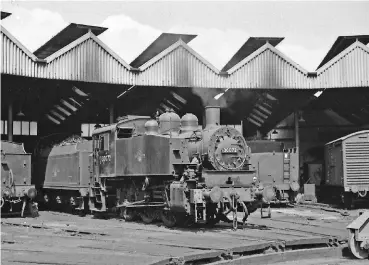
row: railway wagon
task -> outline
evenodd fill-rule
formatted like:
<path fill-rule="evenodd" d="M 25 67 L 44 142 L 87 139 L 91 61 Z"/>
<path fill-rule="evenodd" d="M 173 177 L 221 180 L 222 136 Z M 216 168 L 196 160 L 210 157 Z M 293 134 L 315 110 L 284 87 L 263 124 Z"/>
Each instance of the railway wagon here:
<path fill-rule="evenodd" d="M 253 140 L 247 142 L 251 149 L 250 164 L 255 171 L 258 179 L 265 184 L 273 186 L 275 190 L 276 196 L 272 203 L 284 203 L 293 202 L 295 193 L 300 189 L 299 180 L 298 153 L 296 148 L 284 149 L 283 143 L 266 140 Z"/>
<path fill-rule="evenodd" d="M 92 153 L 92 141 L 85 141 L 63 145 L 57 145 L 50 148 L 45 148 L 38 154 L 37 169 L 35 172 L 36 178 L 35 180 L 38 184 L 39 189 L 41 190 L 40 194 L 43 198 L 43 203 L 46 208 L 61 208 L 65 208 L 81 210 L 81 213 L 88 211 L 88 194 L 90 178 L 90 156 Z"/>
<path fill-rule="evenodd" d="M 90 209 L 96 213 L 103 213 L 113 209 L 120 209 L 121 216 L 127 220 L 132 220 L 139 217 L 148 224 L 159 217 L 165 225 L 170 227 L 183 222 L 198 223 L 215 223 L 221 220 L 227 220 L 228 213 L 234 213 L 234 228 L 238 227 L 236 215 L 238 210 L 245 213 L 244 221 L 249 214 L 257 209 L 264 195 L 273 196 L 272 191 L 256 182 L 255 171 L 247 169 L 250 152 L 245 140 L 241 134 L 233 128 L 219 125 L 220 107 L 206 107 L 206 125 L 203 130 L 199 130 L 197 116 L 190 114 L 186 114 L 181 118 L 173 112 L 166 112 L 159 116 L 158 122 L 147 117 L 127 117 L 115 124 L 95 130 L 93 134 L 93 173 L 91 177 L 90 196 Z"/>
<path fill-rule="evenodd" d="M 34 201 L 37 195 L 37 191 L 32 183 L 31 174 L 31 154 L 25 152 L 23 144 L 19 143 L 5 141 L 1 141 L 1 214 L 20 213 L 22 217 L 27 212 L 34 216 L 38 216 L 38 209 L 37 205 Z"/>
<path fill-rule="evenodd" d="M 369 130 L 363 130 L 345 136 L 330 142 L 325 145 L 325 176 L 323 188 L 326 190 L 330 190 L 329 194 L 340 194 L 343 202 L 346 208 L 350 208 L 352 204 L 354 197 L 368 198 L 369 184 Z"/>

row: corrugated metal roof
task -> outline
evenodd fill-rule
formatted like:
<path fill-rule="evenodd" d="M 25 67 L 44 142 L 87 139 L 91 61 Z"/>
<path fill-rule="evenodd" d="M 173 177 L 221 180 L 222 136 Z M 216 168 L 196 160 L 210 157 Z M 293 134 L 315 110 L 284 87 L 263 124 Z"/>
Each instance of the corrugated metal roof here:
<path fill-rule="evenodd" d="M 350 87 L 369 87 L 369 48 L 361 42 L 357 41 L 350 46 L 339 54 L 318 70 L 317 74 L 316 83 L 316 87 L 323 88 Z"/>
<path fill-rule="evenodd" d="M 304 69 L 274 47 L 271 44 L 267 43 L 265 45 L 237 64 L 227 71 L 229 75 L 229 84 L 231 88 L 248 88 L 253 89 L 257 88 L 274 89 L 303 89 L 312 88 L 312 79 L 308 78 L 308 71 Z"/>
<path fill-rule="evenodd" d="M 358 41 L 362 42 L 365 45 L 369 43 L 369 35 L 355 35 L 353 36 L 339 36 L 323 60 L 318 67 L 317 70 L 323 66 L 327 63 L 333 58 L 339 54 L 355 42 Z"/>
<path fill-rule="evenodd" d="M 3 27 L 1 29 L 2 51 L 2 73 L 7 74 L 34 77 L 40 78 L 72 80 L 79 81 L 108 83 L 121 84 L 131 84 L 135 83 L 136 73 L 130 71 L 131 67 L 100 40 L 91 32 L 86 33 L 86 34 L 43 60 L 39 59 L 26 48 L 17 40 Z"/>
<path fill-rule="evenodd" d="M 15 75 L 35 77 L 39 77 L 41 73 L 39 73 L 41 66 L 35 62 L 39 61 L 35 55 L 34 55 L 25 47 L 3 27 L 1 27 L 1 36 L 2 62 L 1 73 Z"/>
<path fill-rule="evenodd" d="M 45 59 L 47 63 L 44 78 L 62 79 L 71 80 L 91 82 L 113 83 L 116 84 L 134 84 L 135 80 L 136 74 L 130 71 L 131 67 L 100 40 L 91 32 L 88 33 L 68 45 Z"/>
<path fill-rule="evenodd" d="M 217 69 L 187 45 L 180 37 L 187 36 L 187 42 L 194 38 L 194 35 L 188 35 L 174 34 L 179 40 L 152 58 L 151 57 L 163 47 L 158 40 L 159 46 L 151 46 L 143 53 L 140 62 L 146 62 L 137 69 L 130 66 L 95 36 L 92 30 L 45 58 L 39 59 L 27 49 L 3 27 L 1 27 L 2 57 L 2 73 L 6 74 L 41 78 L 58 79 L 116 84 L 157 86 L 168 86 L 227 89 L 231 88 L 254 89 L 310 89 L 342 87 L 369 87 L 369 48 L 361 42 L 357 41 L 328 62 L 315 73 L 317 77 L 313 77 L 307 71 L 290 59 L 269 43 L 266 44 L 230 68 L 225 74 Z M 100 32 L 106 29 L 95 29 Z M 76 30 L 81 32 L 87 28 Z"/>
<path fill-rule="evenodd" d="M 250 37 L 235 54 L 231 59 L 223 68 L 221 71 L 224 72 L 228 71 L 230 69 L 244 59 L 263 46 L 268 42 L 269 43 L 274 47 L 278 45 L 283 39 L 284 41 L 284 37 Z"/>
<path fill-rule="evenodd" d="M 1 20 L 2 20 L 6 18 L 12 14 L 10 13 L 1 11 Z"/>
<path fill-rule="evenodd" d="M 212 65 L 181 40 L 179 41 L 143 65 L 139 68 L 140 72 L 138 79 L 138 85 L 155 86 L 168 86 L 191 87 L 205 87 L 216 88 L 221 87 L 225 88 L 226 86 L 227 79 L 219 74 L 219 70 Z"/>
<path fill-rule="evenodd" d="M 162 33 L 154 42 L 149 45 L 147 49 L 142 52 L 136 59 L 132 61 L 130 65 L 135 68 L 139 68 L 140 67 L 165 50 L 171 46 L 179 40 L 181 40 L 187 44 L 188 43 L 196 37 L 198 36 L 196 35 L 178 34 L 166 33 Z"/>
<path fill-rule="evenodd" d="M 100 35 L 102 33 L 108 29 L 106 28 L 93 26 L 73 23 L 71 23 L 34 52 L 35 55 L 39 58 L 44 59 L 68 45 L 84 35 L 90 31 L 96 36 Z"/>

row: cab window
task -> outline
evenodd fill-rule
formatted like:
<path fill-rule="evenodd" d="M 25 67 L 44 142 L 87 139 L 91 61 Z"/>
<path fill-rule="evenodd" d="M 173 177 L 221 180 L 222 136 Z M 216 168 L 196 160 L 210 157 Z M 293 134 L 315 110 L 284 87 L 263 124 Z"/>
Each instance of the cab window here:
<path fill-rule="evenodd" d="M 98 148 L 100 150 L 109 151 L 109 135 L 108 133 L 104 133 L 106 134 L 99 135 L 98 140 L 97 138 L 96 148 Z"/>
<path fill-rule="evenodd" d="M 108 135 L 107 133 L 103 135 L 103 139 L 102 148 L 104 151 L 108 151 L 109 149 L 109 144 L 110 146 L 109 141 L 109 133 Z"/>
<path fill-rule="evenodd" d="M 118 139 L 125 138 L 130 138 L 134 135 L 133 134 L 134 129 L 132 128 L 117 128 L 117 137 Z"/>

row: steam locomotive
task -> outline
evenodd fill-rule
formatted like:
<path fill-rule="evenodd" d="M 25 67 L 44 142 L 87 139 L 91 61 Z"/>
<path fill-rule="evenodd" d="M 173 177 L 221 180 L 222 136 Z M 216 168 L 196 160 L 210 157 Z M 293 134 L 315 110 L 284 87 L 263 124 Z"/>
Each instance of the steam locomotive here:
<path fill-rule="evenodd" d="M 298 159 L 299 155 L 296 148 L 285 148 L 284 144 L 281 142 L 266 140 L 250 140 L 246 142 L 251 149 L 251 156 L 250 160 L 251 168 L 255 170 L 259 181 L 260 181 L 265 185 L 272 186 L 274 189 L 276 194 L 275 198 L 270 202 L 274 204 L 284 204 L 294 202 L 298 191 L 300 190 L 299 179 L 299 161 Z"/>
<path fill-rule="evenodd" d="M 199 125 L 197 117 L 191 114 L 186 114 L 181 118 L 173 112 L 163 113 L 156 121 L 147 116 L 126 116 L 117 123 L 95 130 L 92 142 L 87 140 L 50 146 L 38 146 L 33 157 L 33 176 L 32 181 L 41 197 L 37 201 L 53 209 L 67 207 L 85 213 L 91 210 L 96 214 L 115 210 L 128 221 L 139 217 L 148 224 L 157 218 L 162 219 L 168 227 L 184 221 L 191 222 L 215 223 L 221 220 L 227 220 L 227 214 L 231 212 L 236 216 L 238 211 L 244 212 L 244 219 L 259 206 L 265 203 L 286 201 L 291 199 L 289 191 L 299 189 L 296 171 L 297 151 L 284 150 L 278 143 L 269 141 L 246 141 L 238 131 L 231 127 L 219 125 L 220 115 L 220 107 L 206 107 L 205 112 L 206 123 L 203 130 Z M 28 197 L 27 201 L 33 205 L 34 198 Z M 31 196 L 36 195 L 36 190 L 32 189 Z M 17 163 L 11 166 L 15 168 L 21 164 Z M 31 178 L 29 169 L 28 175 L 29 183 Z"/>
<path fill-rule="evenodd" d="M 22 216 L 26 213 L 30 213 L 34 217 L 38 215 L 37 205 L 34 200 L 37 195 L 37 191 L 34 185 L 31 184 L 31 154 L 25 152 L 23 144 L 13 143 L 14 142 L 1 141 L 1 181 L 2 179 L 1 188 L 1 214 L 12 214 L 16 213 Z"/>
<path fill-rule="evenodd" d="M 220 115 L 220 107 L 207 107 L 205 111 L 206 125 L 204 129 L 199 129 L 197 117 L 192 114 L 186 114 L 181 118 L 173 112 L 162 113 L 156 122 L 148 117 L 136 116 L 129 116 L 115 124 L 98 129 L 93 132 L 91 166 L 91 176 L 89 188 L 89 208 L 93 213 L 106 212 L 113 209 L 119 210 L 121 216 L 127 220 L 132 220 L 139 216 L 145 223 L 150 223 L 159 217 L 167 227 L 171 227 L 177 224 L 201 223 L 214 224 L 221 220 L 229 221 L 227 215 L 233 213 L 234 227 L 237 228 L 237 211 L 243 212 L 243 221 L 246 221 L 248 215 L 256 210 L 263 199 L 267 201 L 273 199 L 275 195 L 273 189 L 264 186 L 257 181 L 256 175 L 254 170 L 249 169 L 250 149 L 240 132 L 233 128 L 219 125 Z"/>
<path fill-rule="evenodd" d="M 268 203 L 275 198 L 274 188 L 264 187 L 257 178 L 255 170 L 251 168 L 249 163 L 251 151 L 242 135 L 235 128 L 219 125 L 220 115 L 220 107 L 206 107 L 206 124 L 204 129 L 199 127 L 197 117 L 192 114 L 186 114 L 181 118 L 173 112 L 163 113 L 156 121 L 148 116 L 125 116 L 116 123 L 94 130 L 92 140 L 38 149 L 34 162 L 33 179 L 41 197 L 40 202 L 52 208 L 57 206 L 66 205 L 81 212 L 92 212 L 97 215 L 116 211 L 128 222 L 140 217 L 146 224 L 160 218 L 166 226 L 187 225 L 194 223 L 215 224 L 221 220 L 230 222 L 229 214 L 233 214 L 234 227 L 237 228 L 237 212 L 243 212 L 243 221 L 263 203 Z"/>

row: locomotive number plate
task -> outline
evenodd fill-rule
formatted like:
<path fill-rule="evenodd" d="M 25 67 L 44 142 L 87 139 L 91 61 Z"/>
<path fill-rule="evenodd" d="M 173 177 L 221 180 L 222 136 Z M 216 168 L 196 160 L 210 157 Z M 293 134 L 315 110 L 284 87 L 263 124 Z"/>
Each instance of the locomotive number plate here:
<path fill-rule="evenodd" d="M 233 147 L 227 147 L 229 148 L 224 148 L 220 151 L 223 153 L 237 153 L 237 148 Z"/>

